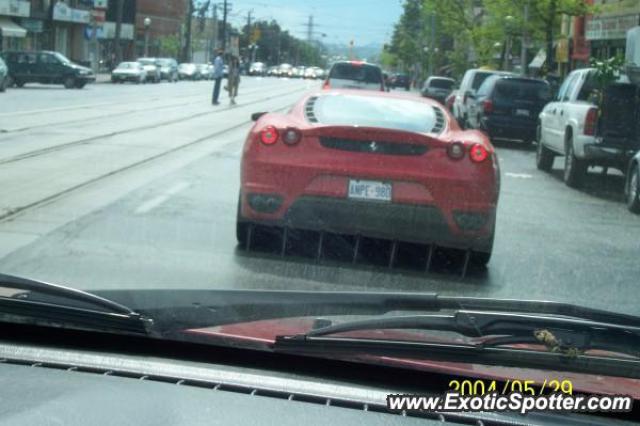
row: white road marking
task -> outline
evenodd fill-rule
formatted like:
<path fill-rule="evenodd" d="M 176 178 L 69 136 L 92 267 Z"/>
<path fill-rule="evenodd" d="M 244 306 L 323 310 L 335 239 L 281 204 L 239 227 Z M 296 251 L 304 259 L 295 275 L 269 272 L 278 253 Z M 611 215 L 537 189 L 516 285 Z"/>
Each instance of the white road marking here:
<path fill-rule="evenodd" d="M 135 210 L 135 214 L 143 214 L 147 213 L 161 205 L 167 201 L 172 196 L 184 190 L 190 186 L 187 182 L 179 182 L 171 187 L 161 194 L 143 203 Z"/>
<path fill-rule="evenodd" d="M 527 179 L 533 178 L 533 175 L 521 173 L 516 173 L 507 172 L 506 171 L 505 176 L 516 178 Z"/>

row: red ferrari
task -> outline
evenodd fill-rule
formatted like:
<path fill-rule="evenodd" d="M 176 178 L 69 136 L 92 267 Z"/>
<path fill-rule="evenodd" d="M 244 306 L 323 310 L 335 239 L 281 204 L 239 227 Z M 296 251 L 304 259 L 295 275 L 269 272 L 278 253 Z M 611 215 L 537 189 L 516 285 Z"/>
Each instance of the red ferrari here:
<path fill-rule="evenodd" d="M 499 168 L 494 149 L 487 137 L 479 131 L 462 131 L 448 111 L 435 101 L 405 94 L 368 91 L 330 90 L 304 96 L 288 113 L 257 113 L 252 117 L 257 121 L 247 136 L 242 156 L 240 193 L 237 220 L 237 235 L 240 246 L 249 244 L 255 224 L 282 228 L 285 241 L 290 230 L 320 231 L 320 242 L 325 232 L 358 237 L 366 237 L 429 245 L 429 254 L 435 247 L 463 249 L 467 252 L 466 262 L 484 265 L 489 261 L 493 245 L 499 188 Z"/>

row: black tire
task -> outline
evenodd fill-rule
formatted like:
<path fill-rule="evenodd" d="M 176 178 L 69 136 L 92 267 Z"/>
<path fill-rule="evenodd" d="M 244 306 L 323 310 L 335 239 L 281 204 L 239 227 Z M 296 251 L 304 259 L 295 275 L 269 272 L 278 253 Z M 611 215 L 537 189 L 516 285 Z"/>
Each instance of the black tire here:
<path fill-rule="evenodd" d="M 8 82 L 9 78 L 8 76 L 5 76 L 1 82 L 0 80 L 0 92 L 5 92 L 8 86 Z"/>
<path fill-rule="evenodd" d="M 637 214 L 640 214 L 640 168 L 637 164 L 631 168 L 629 174 L 629 178 L 627 190 L 627 206 L 630 212 Z"/>
<path fill-rule="evenodd" d="M 64 81 L 64 87 L 67 89 L 71 89 L 75 87 L 76 82 L 74 78 L 72 77 L 66 77 Z"/>
<path fill-rule="evenodd" d="M 538 139 L 537 143 L 536 158 L 536 163 L 537 169 L 543 171 L 548 172 L 552 169 L 555 157 L 554 153 L 545 146 L 542 140 L 541 135 L 541 130 L 539 125 L 537 131 Z"/>
<path fill-rule="evenodd" d="M 470 262 L 473 266 L 478 267 L 486 267 L 486 266 L 489 262 L 491 258 L 492 252 L 473 252 L 471 256 Z"/>
<path fill-rule="evenodd" d="M 87 82 L 80 81 L 76 81 L 74 87 L 77 89 L 83 89 L 85 87 L 86 83 Z"/>
<path fill-rule="evenodd" d="M 244 248 L 246 247 L 247 238 L 249 227 L 249 223 L 243 221 L 241 214 L 241 194 L 238 198 L 237 212 L 236 229 L 236 236 L 239 247 Z"/>
<path fill-rule="evenodd" d="M 587 171 L 587 164 L 585 161 L 578 159 L 575 155 L 572 138 L 566 142 L 565 157 L 564 180 L 566 185 L 572 188 L 578 189 L 583 186 Z"/>
<path fill-rule="evenodd" d="M 20 88 L 24 87 L 25 83 L 24 81 L 17 79 L 15 79 L 14 82 L 15 86 L 19 88 Z"/>

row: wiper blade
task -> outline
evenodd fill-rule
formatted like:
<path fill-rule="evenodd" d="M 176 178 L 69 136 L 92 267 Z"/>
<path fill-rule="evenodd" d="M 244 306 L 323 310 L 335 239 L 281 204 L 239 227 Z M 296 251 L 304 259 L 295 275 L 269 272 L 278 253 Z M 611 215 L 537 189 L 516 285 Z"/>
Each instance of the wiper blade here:
<path fill-rule="evenodd" d="M 102 297 L 80 290 L 54 284 L 7 275 L 0 273 L 0 287 L 26 291 L 11 297 L 0 296 L 0 321 L 99 331 L 149 335 L 153 321 L 145 317 L 125 306 Z"/>
<path fill-rule="evenodd" d="M 462 362 L 470 362 L 519 367 L 534 367 L 542 362 L 546 368 L 561 368 L 593 373 L 596 364 L 602 368 L 602 374 L 611 374 L 611 368 L 627 378 L 631 374 L 640 377 L 640 327 L 557 316 L 460 310 L 448 315 L 421 315 L 384 317 L 350 322 L 318 328 L 305 334 L 290 336 L 278 336 L 273 348 L 277 351 L 313 353 L 317 351 L 326 352 L 344 351 L 365 353 L 389 356 L 408 355 L 432 358 L 439 355 L 450 361 L 457 357 Z M 377 329 L 401 329 L 450 331 L 469 337 L 487 337 L 478 344 L 455 345 L 413 341 L 357 339 L 336 337 L 332 338 L 323 337 L 340 333 Z M 637 359 L 587 356 L 584 351 L 597 349 L 633 356 Z M 541 344 L 547 347 L 549 352 L 500 347 L 519 343 Z"/>

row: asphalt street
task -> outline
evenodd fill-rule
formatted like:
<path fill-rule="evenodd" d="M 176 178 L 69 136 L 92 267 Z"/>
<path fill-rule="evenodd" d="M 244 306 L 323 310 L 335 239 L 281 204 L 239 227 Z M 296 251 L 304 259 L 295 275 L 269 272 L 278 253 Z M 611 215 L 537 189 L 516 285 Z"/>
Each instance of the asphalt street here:
<path fill-rule="evenodd" d="M 210 288 L 398 291 L 435 292 L 448 295 L 552 300 L 639 314 L 638 289 L 640 282 L 640 218 L 629 213 L 623 203 L 623 175 L 612 170 L 605 176 L 593 169 L 583 191 L 572 190 L 562 184 L 561 158 L 550 175 L 535 169 L 535 151 L 510 142 L 495 142 L 501 166 L 502 182 L 494 253 L 487 269 L 462 277 L 456 259 L 442 258 L 428 274 L 413 258 L 393 269 L 366 259 L 354 265 L 339 258 L 317 261 L 298 252 L 283 258 L 266 247 L 247 253 L 236 248 L 235 223 L 241 149 L 253 112 L 284 110 L 307 91 L 319 89 L 320 82 L 264 78 L 243 78 L 238 105 L 232 108 L 223 95 L 221 107 L 210 106 L 211 82 L 189 82 L 136 85 L 93 84 L 82 90 L 66 90 L 60 87 L 34 85 L 0 94 L 0 271 L 86 289 L 145 288 Z"/>

